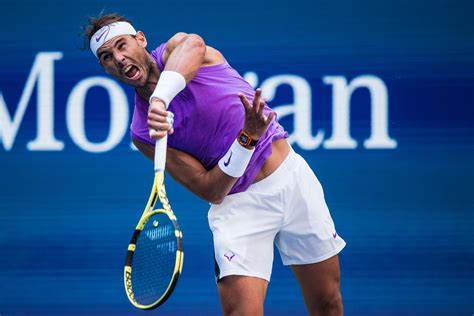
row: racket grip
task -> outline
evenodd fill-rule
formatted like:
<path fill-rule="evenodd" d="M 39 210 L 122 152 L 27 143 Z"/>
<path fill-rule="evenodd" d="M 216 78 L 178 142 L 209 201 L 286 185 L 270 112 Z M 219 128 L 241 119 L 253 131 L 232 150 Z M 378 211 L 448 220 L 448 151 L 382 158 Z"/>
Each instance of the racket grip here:
<path fill-rule="evenodd" d="M 155 146 L 154 167 L 155 172 L 160 171 L 164 171 L 165 169 L 166 157 L 167 143 L 167 139 L 168 135 L 164 136 L 164 137 L 157 140 Z"/>

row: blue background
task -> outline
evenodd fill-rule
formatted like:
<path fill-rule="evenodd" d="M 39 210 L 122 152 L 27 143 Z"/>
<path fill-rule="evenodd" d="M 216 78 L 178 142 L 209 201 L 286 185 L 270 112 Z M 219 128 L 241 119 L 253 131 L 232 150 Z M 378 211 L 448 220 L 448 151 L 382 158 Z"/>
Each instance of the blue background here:
<path fill-rule="evenodd" d="M 372 74 L 382 79 L 387 87 L 389 98 L 389 135 L 399 143 L 396 149 L 367 150 L 361 144 L 370 134 L 369 94 L 363 89 L 354 93 L 351 103 L 351 134 L 360 145 L 354 150 L 295 149 L 307 159 L 325 188 L 326 198 L 339 233 L 349 243 L 340 256 L 344 306 L 346 315 L 471 315 L 474 311 L 473 181 L 474 177 L 474 29 L 472 1 L 280 1 L 139 1 L 8 1 L 0 0 L 1 26 L 0 90 L 11 115 L 15 111 L 37 52 L 63 51 L 64 57 L 55 63 L 55 136 L 66 144 L 63 151 L 27 151 L 26 144 L 36 136 L 36 92 L 32 96 L 11 151 L 0 146 L 0 315 L 135 315 L 147 313 L 131 308 L 124 294 L 122 272 L 126 247 L 144 205 L 152 182 L 151 163 L 129 148 L 128 136 L 110 152 L 95 154 L 84 151 L 73 143 L 66 128 L 65 105 L 72 88 L 83 78 L 104 75 L 90 51 L 81 51 L 80 26 L 102 9 L 123 13 L 157 45 L 179 31 L 198 33 L 212 46 L 217 48 L 240 73 L 254 70 L 262 81 L 271 76 L 290 73 L 303 77 L 311 84 L 313 99 L 313 132 L 322 127 L 329 138 L 331 127 L 331 87 L 323 84 L 321 78 L 328 75 L 344 76 L 349 80 L 364 74 Z M 150 314 L 173 315 L 215 315 L 221 313 L 213 276 L 212 237 L 207 225 L 207 204 L 167 178 L 167 189 L 184 233 L 185 259 L 183 274 L 175 293 L 165 305 Z M 267 315 L 305 315 L 306 311 L 296 281 L 277 255 L 265 307 Z M 86 130 L 89 141 L 101 142 L 106 137 L 109 126 L 107 95 L 99 89 L 89 92 L 86 108 Z M 270 105 L 276 107 L 292 99 L 291 89 L 282 87 Z M 291 131 L 291 119 L 281 121 Z M 131 105 L 133 91 L 126 89 Z"/>

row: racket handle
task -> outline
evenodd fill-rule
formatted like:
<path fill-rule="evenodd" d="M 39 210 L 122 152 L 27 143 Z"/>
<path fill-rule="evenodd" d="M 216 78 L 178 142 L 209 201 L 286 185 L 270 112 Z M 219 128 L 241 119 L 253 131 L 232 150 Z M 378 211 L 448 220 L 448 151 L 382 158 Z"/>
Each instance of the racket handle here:
<path fill-rule="evenodd" d="M 164 136 L 164 137 L 157 140 L 155 146 L 154 167 L 155 172 L 160 171 L 164 171 L 165 169 L 166 157 L 167 143 L 167 139 L 168 135 Z"/>

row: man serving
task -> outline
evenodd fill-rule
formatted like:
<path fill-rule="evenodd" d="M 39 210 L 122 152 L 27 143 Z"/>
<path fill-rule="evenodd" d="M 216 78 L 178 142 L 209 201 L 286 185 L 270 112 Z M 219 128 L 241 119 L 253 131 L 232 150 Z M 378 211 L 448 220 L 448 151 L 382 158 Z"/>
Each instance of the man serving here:
<path fill-rule="evenodd" d="M 131 128 L 131 136 L 134 144 L 147 157 L 153 161 L 155 141 L 168 135 L 166 169 L 172 177 L 193 193 L 211 203 L 208 218 L 213 236 L 218 290 L 224 315 L 263 315 L 264 301 L 273 263 L 273 243 L 277 246 L 284 264 L 290 266 L 301 288 L 307 309 L 311 315 L 342 315 L 342 301 L 340 291 L 338 254 L 346 244 L 337 233 L 325 201 L 321 185 L 304 159 L 293 151 L 286 139 L 289 135 L 278 122 L 274 113 L 261 98 L 261 90 L 255 91 L 229 64 L 219 51 L 205 44 L 202 38 L 195 34 L 178 33 L 149 53 L 147 49 L 147 40 L 143 32 L 135 30 L 129 20 L 115 13 L 91 19 L 85 32 L 92 51 L 105 71 L 118 80 L 135 88 L 135 105 Z"/>

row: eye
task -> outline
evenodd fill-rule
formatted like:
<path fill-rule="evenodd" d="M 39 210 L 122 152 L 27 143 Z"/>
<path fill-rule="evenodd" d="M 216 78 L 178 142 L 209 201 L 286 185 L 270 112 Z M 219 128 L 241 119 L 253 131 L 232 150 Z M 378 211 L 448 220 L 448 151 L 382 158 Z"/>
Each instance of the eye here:
<path fill-rule="evenodd" d="M 110 58 L 110 54 L 106 53 L 102 55 L 102 61 L 105 62 L 109 60 Z"/>
<path fill-rule="evenodd" d="M 119 50 L 122 50 L 125 45 L 125 43 L 120 43 L 118 47 Z"/>

